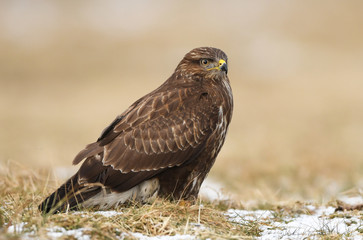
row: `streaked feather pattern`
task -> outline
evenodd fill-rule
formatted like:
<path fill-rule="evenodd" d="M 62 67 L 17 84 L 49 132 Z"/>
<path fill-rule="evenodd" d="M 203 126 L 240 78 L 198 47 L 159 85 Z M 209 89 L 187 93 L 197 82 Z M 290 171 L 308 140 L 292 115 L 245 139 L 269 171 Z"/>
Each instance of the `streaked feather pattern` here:
<path fill-rule="evenodd" d="M 221 50 L 213 48 L 197 48 L 188 53 L 179 64 L 171 77 L 157 89 L 139 99 L 113 121 L 102 133 L 96 142 L 90 144 L 74 158 L 73 164 L 83 162 L 78 172 L 40 205 L 40 209 L 45 212 L 65 210 L 66 206 L 73 208 L 80 206 L 88 207 L 97 205 L 104 208 L 118 205 L 128 201 L 145 201 L 155 195 L 177 198 L 191 199 L 197 196 L 201 184 L 212 166 L 219 151 L 223 144 L 228 126 L 232 115 L 233 102 L 231 90 L 226 72 L 227 66 L 219 69 L 215 67 L 210 71 L 200 64 L 200 59 L 208 59 L 217 65 L 221 58 L 227 63 L 227 57 Z M 147 194 L 139 193 L 146 190 Z"/>

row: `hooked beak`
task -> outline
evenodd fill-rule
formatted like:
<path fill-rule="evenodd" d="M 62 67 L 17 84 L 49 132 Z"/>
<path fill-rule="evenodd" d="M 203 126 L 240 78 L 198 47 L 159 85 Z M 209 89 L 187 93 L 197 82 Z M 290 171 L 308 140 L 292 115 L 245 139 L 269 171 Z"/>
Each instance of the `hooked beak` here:
<path fill-rule="evenodd" d="M 218 66 L 219 70 L 224 71 L 227 75 L 228 71 L 228 67 L 226 62 L 225 62 L 222 58 L 219 62 Z"/>

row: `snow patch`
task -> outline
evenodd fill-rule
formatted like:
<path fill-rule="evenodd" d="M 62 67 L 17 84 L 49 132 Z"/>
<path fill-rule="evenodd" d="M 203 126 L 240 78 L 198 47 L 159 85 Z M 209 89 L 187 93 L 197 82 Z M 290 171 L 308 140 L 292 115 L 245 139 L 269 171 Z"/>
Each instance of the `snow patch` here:
<path fill-rule="evenodd" d="M 14 225 L 9 226 L 7 230 L 8 233 L 14 234 L 18 234 L 23 232 L 24 230 L 24 226 L 28 223 L 24 222 L 19 223 Z"/>
<path fill-rule="evenodd" d="M 359 205 L 363 204 L 363 196 L 356 196 L 352 197 L 348 196 L 341 196 L 343 197 L 339 197 L 338 200 L 346 204 L 351 205 Z"/>
<path fill-rule="evenodd" d="M 207 200 L 211 202 L 218 201 L 223 201 L 231 199 L 223 193 L 224 186 L 220 183 L 209 178 L 208 178 L 206 179 L 205 179 L 201 186 L 200 192 L 199 193 L 201 198 L 205 200 Z"/>
<path fill-rule="evenodd" d="M 66 236 L 71 236 L 79 240 L 90 240 L 91 238 L 90 236 L 85 234 L 84 231 L 89 230 L 91 229 L 83 228 L 68 230 L 64 229 L 66 228 L 58 227 L 57 226 L 52 228 L 47 228 L 47 236 L 53 239 L 59 238 L 63 238 Z"/>
<path fill-rule="evenodd" d="M 80 216 L 84 217 L 90 214 L 96 214 L 101 215 L 105 217 L 111 217 L 123 214 L 124 213 L 120 212 L 114 210 L 111 210 L 107 211 L 98 211 L 92 212 L 76 211 L 71 213 L 74 215 L 82 215 Z"/>
<path fill-rule="evenodd" d="M 329 234 L 341 234 L 348 237 L 352 237 L 352 239 L 362 239 L 362 235 L 360 233 L 363 229 L 363 219 L 356 216 L 350 216 L 348 219 L 340 216 L 334 216 L 335 208 L 331 207 L 323 207 L 317 208 L 310 206 L 307 208 L 315 213 L 310 215 L 306 214 L 301 214 L 294 217 L 289 216 L 287 217 L 279 217 L 277 213 L 273 211 L 261 211 L 263 210 L 252 211 L 229 209 L 226 214 L 231 221 L 242 225 L 257 223 L 262 234 L 256 239 L 302 239 L 306 238 L 313 239 L 318 239 L 323 236 Z"/>
<path fill-rule="evenodd" d="M 157 236 L 149 237 L 144 235 L 140 233 L 131 233 L 132 236 L 139 239 L 140 240 L 189 240 L 196 239 L 195 236 L 189 235 L 181 235 L 177 234 L 173 236 Z"/>
<path fill-rule="evenodd" d="M 98 214 L 103 216 L 106 217 L 111 217 L 123 214 L 122 212 L 112 211 L 98 211 L 94 212 L 94 214 Z"/>

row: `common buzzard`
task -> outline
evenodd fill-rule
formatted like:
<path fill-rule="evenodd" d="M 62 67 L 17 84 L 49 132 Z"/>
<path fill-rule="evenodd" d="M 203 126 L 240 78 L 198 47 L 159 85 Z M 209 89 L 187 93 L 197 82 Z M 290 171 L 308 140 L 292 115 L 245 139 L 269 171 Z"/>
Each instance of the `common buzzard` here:
<path fill-rule="evenodd" d="M 196 199 L 201 185 L 211 168 L 224 142 L 227 130 L 232 116 L 233 100 L 232 93 L 227 73 L 227 55 L 219 49 L 208 47 L 195 48 L 184 56 L 173 74 L 158 88 L 135 102 L 106 128 L 96 142 L 87 145 L 73 160 L 73 164 L 83 162 L 78 172 L 62 185 L 39 205 L 39 209 L 45 213 L 63 211 L 80 207 L 91 207 L 96 206 L 102 209 L 114 207 L 129 201 L 145 203 L 159 196 L 174 199 Z"/>

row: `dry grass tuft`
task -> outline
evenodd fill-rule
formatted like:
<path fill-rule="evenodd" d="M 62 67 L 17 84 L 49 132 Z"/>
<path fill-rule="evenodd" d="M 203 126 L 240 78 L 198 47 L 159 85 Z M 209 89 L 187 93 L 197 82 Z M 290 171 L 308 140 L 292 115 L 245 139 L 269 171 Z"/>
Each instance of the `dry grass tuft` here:
<path fill-rule="evenodd" d="M 229 213 L 234 212 L 238 215 L 238 210 L 232 210 L 244 207 L 232 202 L 218 202 L 212 203 L 200 201 L 196 203 L 186 201 L 172 202 L 162 199 L 158 199 L 152 204 L 147 205 L 133 204 L 109 211 L 99 211 L 95 209 L 85 209 L 81 211 L 73 211 L 52 215 L 43 215 L 38 211 L 37 206 L 50 191 L 54 190 L 53 185 L 59 184 L 53 178 L 49 171 L 40 170 L 31 170 L 18 163 L 10 162 L 5 166 L 0 164 L 0 238 L 16 239 L 25 237 L 45 239 L 50 238 L 79 238 L 79 236 L 87 235 L 92 239 L 138 239 L 144 236 L 171 236 L 180 235 L 193 237 L 197 239 L 252 239 L 261 235 L 266 236 L 268 231 L 278 230 L 287 236 L 294 233 L 289 232 L 286 224 L 303 216 L 314 216 L 320 207 L 311 203 L 297 202 L 289 202 L 284 204 L 272 203 L 254 206 L 256 211 L 247 211 L 248 215 L 239 215 L 242 221 L 231 219 Z M 310 233 L 320 239 L 337 239 L 352 236 L 357 236 L 362 233 L 362 215 L 359 211 L 337 212 L 322 216 L 326 222 L 322 221 L 323 225 L 319 224 L 313 227 L 315 232 Z M 345 226 L 354 225 L 348 232 L 340 233 L 337 226 L 328 222 L 329 219 Z M 262 213 L 266 213 L 266 217 L 257 216 Z M 336 208 L 336 201 L 331 203 Z"/>
<path fill-rule="evenodd" d="M 185 201 L 173 202 L 161 199 L 156 200 L 152 205 L 144 205 L 132 204 L 123 208 L 115 209 L 119 213 L 111 216 L 105 216 L 100 212 L 89 210 L 77 212 L 70 212 L 52 215 L 41 215 L 37 208 L 42 199 L 49 193 L 48 185 L 53 182 L 48 171 L 40 170 L 30 170 L 19 164 L 10 161 L 7 166 L 1 166 L 0 177 L 0 191 L 1 195 L 0 222 L 1 234 L 8 237 L 21 236 L 25 234 L 38 237 L 47 237 L 49 230 L 59 228 L 69 230 L 83 229 L 83 234 L 88 234 L 97 239 L 112 239 L 118 236 L 127 236 L 134 239 L 133 233 L 140 233 L 147 236 L 155 236 L 183 234 L 188 234 L 203 238 L 236 239 L 258 234 L 258 229 L 254 226 L 244 226 L 229 222 L 223 211 L 229 207 L 223 203 L 214 204 L 203 202 L 193 203 Z M 9 226 L 22 226 L 12 233 L 8 233 Z"/>

